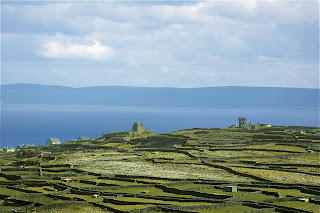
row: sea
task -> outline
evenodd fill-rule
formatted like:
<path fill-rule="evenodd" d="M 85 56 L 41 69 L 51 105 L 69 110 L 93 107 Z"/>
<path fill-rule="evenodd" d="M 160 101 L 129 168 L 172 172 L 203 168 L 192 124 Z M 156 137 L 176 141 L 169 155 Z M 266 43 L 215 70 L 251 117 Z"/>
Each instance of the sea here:
<path fill-rule="evenodd" d="M 218 128 L 227 127 L 233 125 L 238 121 L 238 117 L 247 117 L 247 122 L 256 123 L 269 123 L 276 126 L 308 126 L 319 127 L 319 109 L 243 109 L 207 108 L 171 107 L 153 107 L 119 106 L 87 105 L 54 105 L 16 104 L 1 104 L 1 136 L 0 147 L 15 147 L 19 144 L 33 144 L 39 146 L 46 144 L 46 140 L 52 137 L 56 137 L 62 142 L 68 141 L 74 139 L 80 136 L 88 136 L 91 138 L 97 138 L 106 133 L 117 131 L 127 131 L 131 129 L 134 122 L 142 122 L 145 129 L 152 130 L 159 134 L 172 132 L 178 130 L 194 128 Z"/>

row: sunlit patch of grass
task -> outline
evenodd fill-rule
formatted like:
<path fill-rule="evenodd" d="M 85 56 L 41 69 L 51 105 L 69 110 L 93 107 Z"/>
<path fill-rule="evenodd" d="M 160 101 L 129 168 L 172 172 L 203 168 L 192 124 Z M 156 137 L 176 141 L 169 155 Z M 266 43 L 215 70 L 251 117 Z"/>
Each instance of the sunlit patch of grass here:
<path fill-rule="evenodd" d="M 139 181 L 143 181 L 153 183 L 173 183 L 174 181 L 167 180 L 155 179 L 140 178 L 136 179 L 135 180 Z"/>
<path fill-rule="evenodd" d="M 304 193 L 297 189 L 285 189 L 269 188 L 252 187 L 241 187 L 239 188 L 252 189 L 263 191 L 275 192 L 279 192 L 282 197 L 286 197 L 288 195 L 298 197 L 311 196 L 315 196 L 312 194 Z"/>
<path fill-rule="evenodd" d="M 193 159 L 183 153 L 169 152 L 141 152 L 142 156 L 142 158 L 172 158 L 176 160 L 189 160 Z"/>
<path fill-rule="evenodd" d="M 320 206 L 317 204 L 304 202 L 298 201 L 288 201 L 284 202 L 277 202 L 273 203 L 273 204 L 281 206 L 285 206 L 290 207 L 307 211 L 314 212 L 320 212 Z"/>
<path fill-rule="evenodd" d="M 190 183 L 190 184 L 173 185 L 171 186 L 170 187 L 178 189 L 185 189 L 194 188 L 207 186 L 209 185 L 199 184 Z"/>
<path fill-rule="evenodd" d="M 268 156 L 272 155 L 275 156 L 279 155 L 283 155 L 284 154 L 280 152 L 264 151 L 245 150 L 220 150 L 216 151 L 207 151 L 204 153 L 208 156 L 206 157 L 242 157 L 249 156 L 247 157 L 260 156 Z"/>
<path fill-rule="evenodd" d="M 174 163 L 193 163 L 198 164 L 202 163 L 202 160 L 200 159 L 185 159 L 181 160 L 174 160 Z"/>
<path fill-rule="evenodd" d="M 51 171 L 44 171 L 41 173 L 46 174 L 51 174 L 55 175 L 55 173 L 58 177 L 59 175 L 60 174 L 80 174 L 72 171 L 57 172 Z"/>
<path fill-rule="evenodd" d="M 79 173 L 79 176 L 75 176 L 69 177 L 72 179 L 77 180 L 81 179 L 80 180 L 92 179 L 96 178 L 96 176 L 90 175 L 80 175 Z"/>
<path fill-rule="evenodd" d="M 128 149 L 134 147 L 133 145 L 127 144 L 123 144 L 119 146 L 116 148 L 123 149 Z"/>
<path fill-rule="evenodd" d="M 120 145 L 119 143 L 107 143 L 100 146 L 114 147 Z"/>
<path fill-rule="evenodd" d="M 2 172 L 8 175 L 18 175 L 23 177 L 32 176 L 38 176 L 38 172 L 36 171 L 4 171 Z"/>
<path fill-rule="evenodd" d="M 291 183 L 295 183 L 312 184 L 317 185 L 315 184 L 320 184 L 320 177 L 318 176 L 311 175 L 291 172 L 279 171 L 275 170 L 259 169 L 244 168 L 236 167 L 231 167 L 232 169 L 236 171 L 253 175 L 270 180 L 275 181 L 273 182 Z"/>
<path fill-rule="evenodd" d="M 142 185 L 142 183 L 131 182 L 127 181 L 116 180 L 104 179 L 94 179 L 90 180 L 98 183 L 104 183 L 108 184 L 121 185 L 119 186 L 124 185 Z"/>
<path fill-rule="evenodd" d="M 162 204 L 178 205 L 183 206 L 188 206 L 205 205 L 213 205 L 213 203 L 201 202 L 185 202 L 171 201 L 167 201 L 156 199 L 139 198 L 133 197 L 119 197 L 121 198 L 117 198 L 117 200 L 122 201 L 136 202 L 145 203 Z"/>
<path fill-rule="evenodd" d="M 42 213 L 51 212 L 55 212 L 72 213 L 77 213 L 81 212 L 92 213 L 103 213 L 108 212 L 110 211 L 99 209 L 101 208 L 96 207 L 92 204 L 88 203 L 87 204 L 83 204 L 79 203 L 81 204 L 77 204 L 65 205 L 60 207 L 56 207 L 50 208 L 50 211 L 48 211 L 49 209 L 38 210 L 37 212 Z"/>
<path fill-rule="evenodd" d="M 47 194 L 59 191 L 52 186 L 43 186 L 41 187 L 25 187 L 25 189 L 26 189 L 39 192 Z"/>
<path fill-rule="evenodd" d="M 0 181 L 8 181 L 6 178 L 2 177 L 0 177 Z"/>
<path fill-rule="evenodd" d="M 62 181 L 60 180 L 44 179 L 41 180 L 44 181 L 45 181 L 49 183 L 62 183 Z M 39 179 L 28 179 L 28 181 L 39 181 Z"/>
<path fill-rule="evenodd" d="M 227 206 L 225 207 L 209 209 L 201 209 L 198 210 L 196 209 L 191 210 L 194 211 L 201 213 L 227 213 L 234 212 L 232 213 L 239 212 L 250 212 L 257 209 L 251 207 L 245 206 Z"/>
<path fill-rule="evenodd" d="M 171 193 L 164 192 L 162 189 L 160 189 L 153 187 L 145 187 L 141 188 L 127 188 L 123 189 L 109 190 L 102 190 L 104 191 L 116 193 L 122 193 L 139 194 L 145 194 L 142 192 L 147 191 L 149 192 L 148 195 L 161 196 L 179 197 L 193 197 L 195 196 L 187 195 L 183 195 Z"/>
<path fill-rule="evenodd" d="M 257 194 L 259 195 L 251 195 L 243 197 L 236 199 L 238 201 L 251 201 L 264 200 L 277 198 L 275 196 L 262 194 Z"/>
<path fill-rule="evenodd" d="M 297 146 L 285 145 L 277 145 L 270 143 L 271 144 L 259 145 L 253 145 L 246 148 L 251 148 L 268 149 L 278 150 L 289 151 L 302 152 L 306 152 L 306 149 L 302 147 Z"/>
<path fill-rule="evenodd" d="M 66 194 L 62 196 L 66 197 L 75 198 L 79 198 L 84 199 L 91 202 L 103 201 L 104 197 L 100 196 L 96 197 L 97 198 L 90 196 L 92 195 L 87 195 L 71 194 Z"/>
<path fill-rule="evenodd" d="M 291 163 L 306 164 L 319 164 L 320 158 L 320 153 L 311 153 L 313 154 L 300 156 L 295 155 L 289 156 L 286 160 L 287 163 Z"/>
<path fill-rule="evenodd" d="M 63 183 L 66 185 L 73 187 L 92 187 L 96 185 L 91 184 L 76 182 L 70 182 L 68 183 Z"/>
<path fill-rule="evenodd" d="M 16 157 L 16 153 L 13 153 L 9 152 L 7 153 L 0 153 L 0 165 L 4 165 L 12 162 L 19 159 Z"/>
<path fill-rule="evenodd" d="M 202 189 L 197 191 L 210 194 L 215 194 L 230 195 L 241 195 L 246 193 L 248 193 L 243 191 L 231 192 L 226 192 L 221 189 Z"/>
<path fill-rule="evenodd" d="M 100 203 L 103 205 L 119 210 L 124 211 L 129 211 L 142 209 L 148 207 L 153 206 L 155 206 L 151 204 L 139 205 L 119 205 L 108 203 Z"/>
<path fill-rule="evenodd" d="M 20 191 L 7 188 L 3 187 L 0 187 L 0 194 L 5 195 L 14 196 L 12 195 L 25 194 L 27 193 L 25 192 Z"/>

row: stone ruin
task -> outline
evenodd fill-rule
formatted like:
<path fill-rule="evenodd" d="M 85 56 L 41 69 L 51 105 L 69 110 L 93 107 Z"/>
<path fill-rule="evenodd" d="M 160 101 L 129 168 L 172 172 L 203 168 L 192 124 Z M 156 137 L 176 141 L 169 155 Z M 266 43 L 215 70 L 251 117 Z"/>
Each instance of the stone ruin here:
<path fill-rule="evenodd" d="M 261 123 L 255 124 L 250 124 L 252 123 L 247 124 L 246 122 L 246 118 L 244 118 L 240 117 L 239 120 L 239 128 L 244 128 L 250 130 L 257 130 L 263 128 L 268 128 L 272 126 L 269 124 L 259 124 Z"/>
<path fill-rule="evenodd" d="M 132 129 L 133 132 L 140 132 L 140 133 L 146 130 L 143 128 L 143 124 L 139 122 L 137 122 L 133 124 Z"/>

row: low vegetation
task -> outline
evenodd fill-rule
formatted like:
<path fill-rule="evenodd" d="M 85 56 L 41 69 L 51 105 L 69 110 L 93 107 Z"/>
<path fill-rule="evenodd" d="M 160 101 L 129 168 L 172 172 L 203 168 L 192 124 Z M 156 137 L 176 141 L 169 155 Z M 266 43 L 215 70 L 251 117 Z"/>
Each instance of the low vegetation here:
<path fill-rule="evenodd" d="M 148 213 L 159 212 L 191 212 L 195 213 L 232 212 L 319 212 L 320 194 L 319 134 L 320 130 L 316 128 L 288 127 L 275 127 L 257 130 L 247 130 L 233 127 L 218 129 L 214 128 L 181 130 L 168 134 L 158 135 L 150 130 L 142 132 L 116 132 L 104 134 L 101 138 L 88 141 L 72 141 L 59 145 L 26 148 L 16 153 L 0 153 L 0 212 L 49 212 L 144 212 Z"/>

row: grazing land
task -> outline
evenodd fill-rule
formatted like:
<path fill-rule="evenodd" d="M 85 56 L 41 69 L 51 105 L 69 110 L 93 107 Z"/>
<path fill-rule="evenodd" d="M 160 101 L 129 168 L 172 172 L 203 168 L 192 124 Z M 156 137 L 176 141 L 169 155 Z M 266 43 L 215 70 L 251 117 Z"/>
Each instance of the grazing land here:
<path fill-rule="evenodd" d="M 309 127 L 274 127 L 252 130 L 236 127 L 223 128 L 191 129 L 159 135 L 150 130 L 139 132 L 118 132 L 108 133 L 97 139 L 78 141 L 71 141 L 58 145 L 51 145 L 24 148 L 17 152 L 0 154 L 0 212 L 143 212 L 147 213 L 162 212 L 191 212 L 195 213 L 218 212 L 320 212 L 320 129 Z"/>

